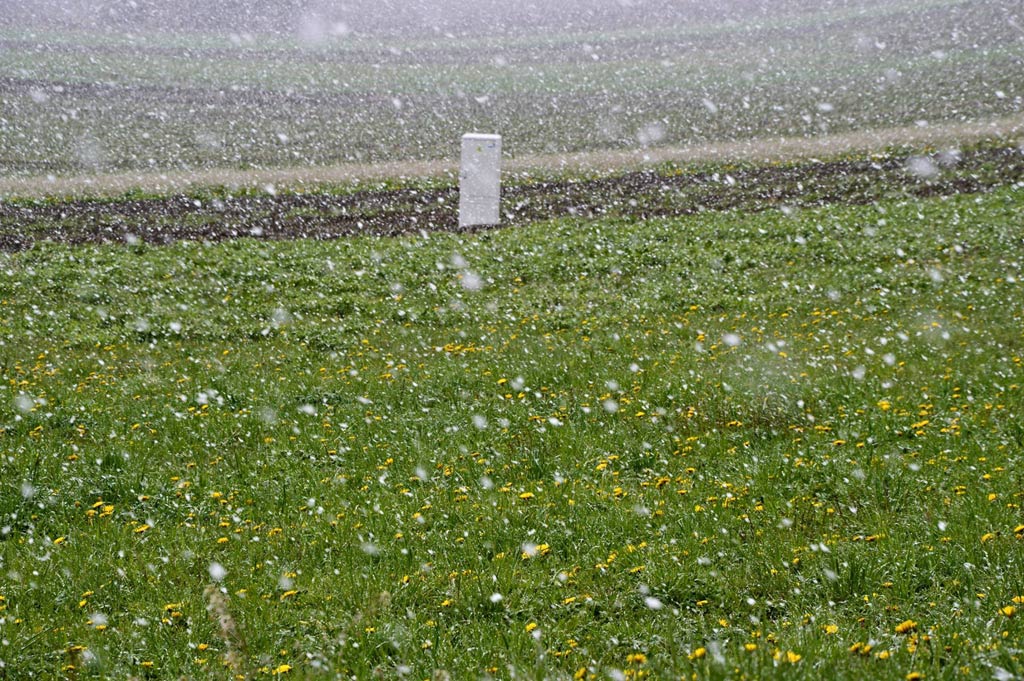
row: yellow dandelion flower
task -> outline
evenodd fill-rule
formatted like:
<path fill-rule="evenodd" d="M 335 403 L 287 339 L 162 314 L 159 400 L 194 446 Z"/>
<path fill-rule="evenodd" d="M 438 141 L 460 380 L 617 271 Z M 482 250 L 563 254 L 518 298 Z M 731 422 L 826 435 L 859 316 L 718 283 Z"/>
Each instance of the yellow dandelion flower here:
<path fill-rule="evenodd" d="M 895 632 L 898 634 L 906 634 L 916 630 L 918 626 L 918 623 L 909 619 L 902 622 L 895 627 Z"/>
<path fill-rule="evenodd" d="M 527 500 L 532 499 L 535 497 L 534 493 L 530 492 L 524 492 L 520 494 L 519 493 L 519 498 L 523 500 Z"/>
<path fill-rule="evenodd" d="M 852 645 L 848 649 L 851 654 L 869 655 L 873 647 L 872 645 L 862 642 L 857 642 Z"/>
<path fill-rule="evenodd" d="M 924 674 L 920 672 L 915 671 L 908 673 L 905 677 L 906 681 L 920 681 L 925 678 Z"/>
<path fill-rule="evenodd" d="M 291 671 L 292 667 L 288 664 L 282 664 L 277 667 L 271 671 L 271 675 L 278 675 L 286 673 Z"/>
<path fill-rule="evenodd" d="M 58 545 L 62 544 L 66 542 L 66 537 L 62 536 L 53 540 L 53 545 Z"/>
<path fill-rule="evenodd" d="M 296 590 L 288 590 L 281 594 L 280 600 L 283 601 L 296 595 L 299 592 Z"/>
<path fill-rule="evenodd" d="M 999 613 L 1007 617 L 1013 617 L 1016 613 L 1017 610 L 1015 606 L 1009 605 L 999 609 Z"/>
<path fill-rule="evenodd" d="M 838 625 L 834 624 L 828 624 L 823 627 L 824 632 L 828 635 L 833 635 L 838 633 L 839 629 Z"/>
<path fill-rule="evenodd" d="M 525 625 L 525 630 L 528 634 L 532 632 L 538 628 L 538 624 L 535 622 L 530 622 Z"/>
<path fill-rule="evenodd" d="M 990 533 L 986 533 L 980 538 L 981 543 L 985 543 L 994 539 L 996 535 L 994 533 L 988 532 Z"/>
<path fill-rule="evenodd" d="M 150 529 L 150 526 L 147 524 L 142 524 L 135 528 L 134 533 L 138 534 L 143 533 Z"/>
<path fill-rule="evenodd" d="M 647 662 L 647 658 L 645 654 L 637 652 L 638 653 L 632 653 L 627 656 L 627 664 L 633 664 L 642 665 Z"/>
<path fill-rule="evenodd" d="M 745 643 L 744 645 L 744 649 L 748 652 L 753 652 L 757 650 L 758 646 L 756 643 Z"/>
<path fill-rule="evenodd" d="M 699 647 L 692 652 L 688 657 L 691 661 L 696 660 L 702 659 L 706 656 L 707 652 L 704 647 Z"/>

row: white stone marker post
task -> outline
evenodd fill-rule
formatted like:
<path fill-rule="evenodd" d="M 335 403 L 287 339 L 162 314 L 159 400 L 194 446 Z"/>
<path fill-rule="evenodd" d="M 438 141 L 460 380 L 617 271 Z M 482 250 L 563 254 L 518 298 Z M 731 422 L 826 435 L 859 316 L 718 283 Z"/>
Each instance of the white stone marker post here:
<path fill-rule="evenodd" d="M 496 225 L 500 223 L 500 185 L 501 135 L 469 133 L 462 136 L 460 182 L 459 225 L 463 227 L 478 225 Z"/>

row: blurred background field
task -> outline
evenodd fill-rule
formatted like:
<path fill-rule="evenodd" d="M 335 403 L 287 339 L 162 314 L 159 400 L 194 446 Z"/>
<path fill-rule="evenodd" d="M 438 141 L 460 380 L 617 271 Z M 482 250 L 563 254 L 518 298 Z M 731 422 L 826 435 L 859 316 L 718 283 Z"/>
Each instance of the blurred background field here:
<path fill-rule="evenodd" d="M 297 167 L 455 158 L 457 138 L 464 130 L 501 131 L 509 156 L 611 149 L 636 149 L 983 121 L 1022 113 L 1024 45 L 1018 6 L 998 0 L 926 2 L 782 3 L 770 7 L 732 3 L 698 13 L 696 4 L 665 4 L 573 19 L 572 5 L 557 17 L 514 26 L 508 16 L 490 32 L 482 21 L 463 25 L 450 18 L 396 13 L 392 24 L 355 11 L 337 16 L 296 12 L 291 18 L 231 21 L 224 16 L 184 15 L 160 28 L 156 10 L 144 4 L 137 16 L 98 11 L 61 21 L 61 13 L 0 17 L 0 173 L 10 176 L 76 175 L 122 171 L 179 171 Z"/>

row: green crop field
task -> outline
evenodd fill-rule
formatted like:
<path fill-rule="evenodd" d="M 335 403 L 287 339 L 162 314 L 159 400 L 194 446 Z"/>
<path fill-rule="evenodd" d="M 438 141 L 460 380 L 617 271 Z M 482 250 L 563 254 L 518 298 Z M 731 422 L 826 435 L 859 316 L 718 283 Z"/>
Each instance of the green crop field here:
<path fill-rule="evenodd" d="M 314 45 L 283 38 L 143 31 L 107 34 L 85 31 L 0 29 L 0 173 L 27 177 L 105 172 L 327 166 L 339 164 L 453 158 L 459 135 L 472 130 L 501 132 L 507 153 L 517 155 L 814 135 L 913 125 L 938 125 L 1020 114 L 1024 108 L 1021 78 L 1024 34 L 1003 0 L 914 2 L 900 0 L 777 16 L 667 26 L 645 30 L 566 31 L 472 39 L 341 37 Z"/>
<path fill-rule="evenodd" d="M 983 193 L 921 196 L 897 192 L 864 205 L 741 204 L 738 209 L 662 217 L 568 217 L 473 234 L 427 233 L 392 238 L 69 245 L 50 241 L 0 256 L 0 657 L 2 678 L 626 678 L 1012 678 L 1024 674 L 1024 479 L 1020 463 L 1024 434 L 1023 185 L 1012 179 Z"/>

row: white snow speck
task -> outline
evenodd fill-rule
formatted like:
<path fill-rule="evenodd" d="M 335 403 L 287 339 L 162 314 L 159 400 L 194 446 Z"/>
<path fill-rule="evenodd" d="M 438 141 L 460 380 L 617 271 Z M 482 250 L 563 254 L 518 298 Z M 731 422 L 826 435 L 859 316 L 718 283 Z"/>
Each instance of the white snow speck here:
<path fill-rule="evenodd" d="M 937 166 L 931 159 L 924 157 L 916 156 L 908 159 L 906 167 L 908 172 L 912 175 L 920 179 L 929 179 L 935 177 L 940 172 Z"/>
<path fill-rule="evenodd" d="M 462 275 L 460 281 L 463 288 L 469 291 L 480 291 L 483 287 L 483 281 L 481 277 L 474 272 L 466 270 Z"/>
<path fill-rule="evenodd" d="M 18 410 L 23 413 L 28 413 L 35 407 L 35 400 L 30 396 L 24 393 L 20 393 L 15 398 L 15 405 Z"/>
<path fill-rule="evenodd" d="M 208 572 L 211 579 L 217 582 L 223 581 L 227 574 L 227 570 L 218 562 L 211 562 L 208 568 Z"/>

